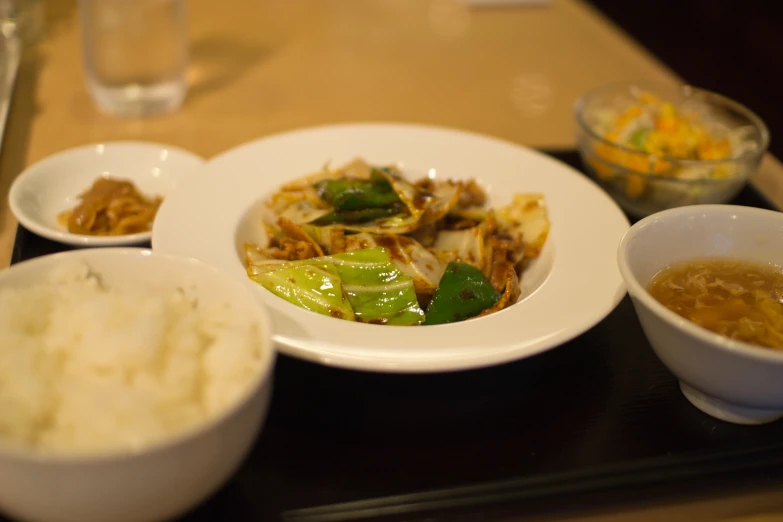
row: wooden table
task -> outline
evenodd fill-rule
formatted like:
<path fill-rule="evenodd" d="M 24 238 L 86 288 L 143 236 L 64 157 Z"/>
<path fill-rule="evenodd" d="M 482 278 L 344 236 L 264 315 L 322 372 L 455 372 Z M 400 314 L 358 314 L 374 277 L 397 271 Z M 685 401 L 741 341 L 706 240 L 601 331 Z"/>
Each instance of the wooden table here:
<path fill-rule="evenodd" d="M 664 66 L 589 7 L 576 0 L 552 0 L 550 6 L 501 9 L 470 8 L 455 0 L 293 0 L 189 0 L 192 53 L 189 97 L 180 112 L 154 119 L 126 120 L 99 114 L 90 100 L 83 79 L 76 2 L 69 0 L 48 1 L 45 38 L 25 51 L 0 161 L 0 267 L 8 264 L 17 224 L 5 204 L 9 185 L 23 168 L 52 153 L 97 141 L 125 139 L 167 142 L 209 157 L 249 140 L 287 129 L 327 123 L 364 120 L 417 122 L 458 127 L 493 135 L 534 147 L 573 148 L 572 104 L 587 89 L 613 81 L 648 79 L 672 84 L 679 80 Z M 751 522 L 783 519 L 783 488 L 768 491 L 674 502 L 651 499 L 650 504 L 572 511 L 566 517 L 543 516 L 541 520 L 606 521 L 709 520 L 722 519 Z M 783 205 L 783 167 L 769 156 L 754 181 L 777 205 Z"/>

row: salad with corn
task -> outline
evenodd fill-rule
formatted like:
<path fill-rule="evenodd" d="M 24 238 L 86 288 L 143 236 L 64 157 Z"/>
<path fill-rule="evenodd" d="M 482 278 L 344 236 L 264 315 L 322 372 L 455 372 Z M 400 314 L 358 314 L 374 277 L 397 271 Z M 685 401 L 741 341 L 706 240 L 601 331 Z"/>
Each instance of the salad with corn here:
<path fill-rule="evenodd" d="M 597 176 L 605 180 L 614 177 L 618 165 L 632 172 L 627 179 L 625 190 L 628 197 L 634 198 L 640 196 L 645 190 L 650 176 L 692 180 L 700 180 L 728 178 L 735 175 L 735 166 L 730 162 L 755 146 L 755 142 L 749 138 L 753 127 L 731 128 L 707 112 L 705 107 L 687 101 L 679 106 L 643 91 L 637 96 L 637 100 L 622 111 L 607 111 L 596 115 L 597 123 L 596 130 L 607 141 L 597 143 L 590 163 Z M 706 164 L 694 163 L 698 161 L 711 161 Z"/>

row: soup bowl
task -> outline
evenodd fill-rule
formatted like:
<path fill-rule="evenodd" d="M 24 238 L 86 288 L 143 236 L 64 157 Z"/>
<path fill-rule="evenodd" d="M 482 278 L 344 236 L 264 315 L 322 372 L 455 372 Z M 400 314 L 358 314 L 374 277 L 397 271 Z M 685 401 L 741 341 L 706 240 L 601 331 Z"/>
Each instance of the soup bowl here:
<path fill-rule="evenodd" d="M 631 228 L 621 241 L 618 253 L 618 264 L 642 327 L 653 349 L 662 362 L 679 378 L 682 392 L 693 405 L 709 415 L 730 422 L 742 424 L 761 424 L 783 418 L 783 351 L 743 343 L 705 329 L 678 315 L 653 298 L 646 288 L 658 272 L 673 264 L 693 259 L 716 258 L 731 258 L 758 264 L 783 265 L 783 213 L 747 207 L 728 205 L 697 205 L 663 211 L 641 220 Z"/>

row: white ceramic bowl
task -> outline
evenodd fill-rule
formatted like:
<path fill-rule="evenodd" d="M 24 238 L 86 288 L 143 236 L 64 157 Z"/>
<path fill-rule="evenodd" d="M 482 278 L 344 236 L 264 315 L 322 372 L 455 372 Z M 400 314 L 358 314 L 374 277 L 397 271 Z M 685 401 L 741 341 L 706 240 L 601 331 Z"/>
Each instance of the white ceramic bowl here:
<path fill-rule="evenodd" d="M 529 357 L 562 344 L 592 327 L 610 313 L 626 294 L 615 261 L 617 244 L 631 225 L 613 201 L 584 175 L 544 154 L 490 137 L 453 129 L 394 123 L 354 123 L 299 129 L 250 142 L 210 160 L 197 174 L 188 177 L 161 207 L 153 231 L 154 250 L 191 256 L 220 268 L 239 279 L 248 281 L 243 252 L 243 242 L 264 242 L 260 211 L 264 200 L 279 189 L 284 182 L 299 178 L 328 162 L 338 166 L 358 157 L 379 165 L 397 164 L 411 180 L 426 175 L 442 179 L 476 179 L 488 192 L 490 206 L 508 205 L 514 193 L 543 193 L 552 229 L 540 256 L 525 269 L 521 279 L 523 297 L 514 305 L 485 317 L 443 325 L 416 327 L 365 324 L 337 319 L 305 310 L 255 284 L 256 293 L 269 305 L 276 327 L 275 342 L 281 352 L 331 366 L 382 372 L 429 372 L 471 369 Z"/>
<path fill-rule="evenodd" d="M 186 287 L 188 294 L 205 304 L 231 302 L 241 314 L 240 320 L 259 324 L 266 355 L 259 378 L 245 397 L 225 413 L 192 430 L 140 451 L 96 456 L 50 456 L 0 447 L 0 510 L 14 518 L 44 522 L 80 522 L 93 521 L 136 522 L 160 520 L 172 517 L 194 506 L 216 490 L 234 473 L 252 446 L 267 412 L 271 393 L 274 356 L 271 340 L 271 326 L 266 309 L 245 285 L 196 260 L 154 253 L 143 249 L 82 249 L 39 258 L 16 265 L 0 273 L 0 289 L 24 286 L 40 282 L 42 273 L 73 260 L 82 259 L 110 285 L 114 281 L 143 280 L 152 283 Z"/>
<path fill-rule="evenodd" d="M 192 153 L 169 145 L 140 142 L 109 142 L 70 149 L 45 158 L 31 166 L 18 176 L 12 185 L 9 194 L 9 203 L 12 213 L 24 227 L 39 235 L 59 242 L 80 246 L 132 245 L 147 242 L 151 239 L 151 231 L 142 233 L 117 236 L 90 236 L 70 233 L 57 222 L 57 215 L 78 205 L 78 195 L 90 187 L 98 177 L 107 176 L 127 179 L 133 182 L 142 193 L 148 196 L 159 195 L 165 197 L 173 191 L 179 180 L 203 164 L 204 160 Z"/>
<path fill-rule="evenodd" d="M 688 400 L 707 414 L 726 421 L 744 424 L 760 424 L 783 418 L 783 352 L 734 341 L 700 327 L 664 307 L 647 292 L 646 287 L 657 272 L 671 264 L 696 258 L 726 257 L 759 263 L 780 265 L 783 261 L 783 213 L 733 205 L 697 205 L 667 210 L 650 216 L 636 223 L 621 241 L 618 254 L 619 267 L 646 335 L 659 358 L 680 380 L 681 389 Z"/>

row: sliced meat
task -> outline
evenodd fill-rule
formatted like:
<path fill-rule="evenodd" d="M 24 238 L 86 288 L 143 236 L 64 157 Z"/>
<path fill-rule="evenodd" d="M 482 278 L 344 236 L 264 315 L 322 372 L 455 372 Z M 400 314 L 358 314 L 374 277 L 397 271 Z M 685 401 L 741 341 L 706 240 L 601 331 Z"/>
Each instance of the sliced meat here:
<path fill-rule="evenodd" d="M 280 217 L 277 222 L 280 229 L 293 239 L 310 244 L 313 250 L 316 254 L 316 256 L 323 256 L 324 253 L 320 245 L 298 225 L 284 217 Z"/>
<path fill-rule="evenodd" d="M 462 187 L 458 203 L 457 202 L 458 207 L 463 208 L 482 206 L 486 203 L 487 198 L 486 193 L 475 180 L 471 179 L 461 183 Z"/>
<path fill-rule="evenodd" d="M 519 298 L 521 294 L 521 291 L 518 278 L 513 266 L 509 266 L 505 273 L 505 282 L 502 294 L 499 300 L 491 307 L 481 312 L 477 317 L 482 317 L 494 313 L 514 304 Z"/>

